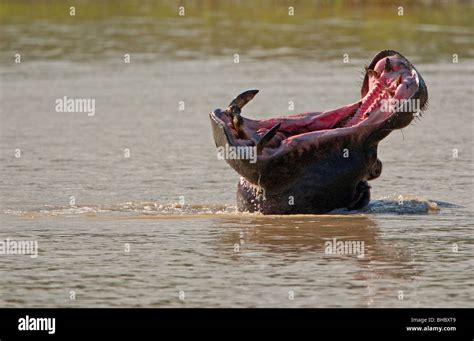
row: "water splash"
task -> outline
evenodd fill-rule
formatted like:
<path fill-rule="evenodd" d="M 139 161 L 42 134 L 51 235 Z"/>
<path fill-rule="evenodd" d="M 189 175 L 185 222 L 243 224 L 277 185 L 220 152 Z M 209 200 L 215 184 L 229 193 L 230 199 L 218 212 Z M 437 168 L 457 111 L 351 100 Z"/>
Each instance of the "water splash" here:
<path fill-rule="evenodd" d="M 110 216 L 146 218 L 169 218 L 174 217 L 195 218 L 218 215 L 231 215 L 238 216 L 251 214 L 238 212 L 235 205 L 223 204 L 190 204 L 186 205 L 178 203 L 167 204 L 151 201 L 139 201 L 115 204 L 71 206 L 58 206 L 46 205 L 36 209 L 23 210 L 15 209 L 4 209 L 3 214 L 30 218 L 41 217 L 93 217 Z M 406 196 L 402 202 L 396 197 L 386 197 L 376 200 L 371 201 L 368 206 L 356 211 L 349 211 L 346 209 L 340 209 L 330 212 L 329 215 L 346 215 L 350 216 L 357 215 L 388 214 L 422 214 L 437 213 L 443 208 L 459 207 L 448 203 L 432 201 L 423 198 L 412 196 Z M 251 215 L 260 215 L 255 213 Z"/>

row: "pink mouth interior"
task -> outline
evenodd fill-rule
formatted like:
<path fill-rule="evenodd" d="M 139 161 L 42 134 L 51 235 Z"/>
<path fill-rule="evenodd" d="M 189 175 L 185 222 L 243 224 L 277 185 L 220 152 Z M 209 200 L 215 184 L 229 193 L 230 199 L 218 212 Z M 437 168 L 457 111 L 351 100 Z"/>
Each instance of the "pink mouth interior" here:
<path fill-rule="evenodd" d="M 368 91 L 363 96 L 360 101 L 331 111 L 306 113 L 284 117 L 259 120 L 243 119 L 243 124 L 238 131 L 233 125 L 229 116 L 225 114 L 223 118 L 238 145 L 253 145 L 274 126 L 280 123 L 278 130 L 271 140 L 266 144 L 264 148 L 278 148 L 282 143 L 288 144 L 295 140 L 311 142 L 323 133 L 329 130 L 335 134 L 337 130 L 357 126 L 369 120 L 375 123 L 381 123 L 391 116 L 399 101 L 410 99 L 418 89 L 418 80 L 416 71 L 407 65 L 405 60 L 396 56 L 392 56 L 380 59 L 372 70 L 367 69 Z M 386 67 L 387 59 L 389 63 Z"/>
<path fill-rule="evenodd" d="M 408 99 L 418 90 L 418 84 L 416 71 L 407 67 L 405 63 L 402 59 L 395 57 L 390 57 L 379 60 L 372 71 L 367 69 L 369 85 L 369 90 L 365 96 L 361 100 L 362 104 L 350 121 L 345 126 L 353 126 L 363 121 L 373 114 L 382 115 L 382 120 L 387 118 L 393 113 L 390 111 L 382 111 L 387 107 L 394 108 L 398 101 Z M 384 70 L 388 58 L 390 61 L 390 70 Z M 382 106 L 382 101 L 385 101 L 386 106 Z"/>

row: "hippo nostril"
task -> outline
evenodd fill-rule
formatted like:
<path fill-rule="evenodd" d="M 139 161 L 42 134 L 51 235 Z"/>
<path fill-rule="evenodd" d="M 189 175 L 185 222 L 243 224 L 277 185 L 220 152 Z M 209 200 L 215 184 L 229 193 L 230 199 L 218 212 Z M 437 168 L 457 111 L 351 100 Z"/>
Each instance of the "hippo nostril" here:
<path fill-rule="evenodd" d="M 382 169 L 382 163 L 378 158 L 370 170 L 369 175 L 369 180 L 371 180 L 377 178 L 381 175 Z"/>

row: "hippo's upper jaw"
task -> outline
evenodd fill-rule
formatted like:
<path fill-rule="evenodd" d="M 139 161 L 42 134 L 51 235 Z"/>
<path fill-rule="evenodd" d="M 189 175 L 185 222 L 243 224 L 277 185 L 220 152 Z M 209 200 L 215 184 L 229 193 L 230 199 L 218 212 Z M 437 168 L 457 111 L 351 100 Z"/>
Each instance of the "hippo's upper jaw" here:
<path fill-rule="evenodd" d="M 254 120 L 240 116 L 242 107 L 255 96 L 258 90 L 249 90 L 236 97 L 225 110 L 217 109 L 210 114 L 214 138 L 220 154 L 241 176 L 237 193 L 238 210 L 270 214 L 311 214 L 324 213 L 337 208 L 357 209 L 367 204 L 370 198 L 370 187 L 366 181 L 380 177 L 382 164 L 377 157 L 377 144 L 393 130 L 405 127 L 413 120 L 414 114 L 424 109 L 428 97 L 427 88 L 421 76 L 410 62 L 398 52 L 388 50 L 379 52 L 367 67 L 359 101 L 331 111 L 313 112 L 278 118 Z"/>

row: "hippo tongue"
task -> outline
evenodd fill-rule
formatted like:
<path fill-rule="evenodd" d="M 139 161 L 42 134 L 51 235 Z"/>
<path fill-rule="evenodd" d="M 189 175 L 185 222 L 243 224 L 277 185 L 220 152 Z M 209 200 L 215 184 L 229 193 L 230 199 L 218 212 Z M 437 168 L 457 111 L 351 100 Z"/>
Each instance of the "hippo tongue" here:
<path fill-rule="evenodd" d="M 297 140 L 313 141 L 323 133 L 339 127 L 342 122 L 347 122 L 356 112 L 360 105 L 360 101 L 335 110 L 319 113 L 309 113 L 275 119 L 257 121 L 260 128 L 256 133 L 265 134 L 265 146 L 276 148 L 282 143 L 289 144 Z M 246 126 L 253 127 L 254 121 L 248 121 L 245 119 Z M 272 127 L 269 131 L 267 127 Z M 263 144 L 259 141 L 259 145 Z M 257 139 L 264 139 L 263 137 Z"/>

